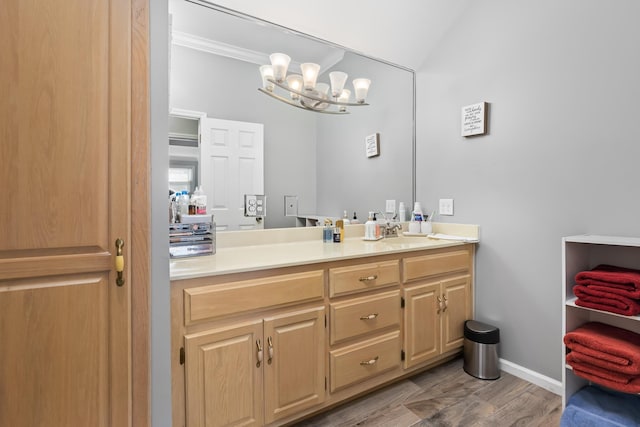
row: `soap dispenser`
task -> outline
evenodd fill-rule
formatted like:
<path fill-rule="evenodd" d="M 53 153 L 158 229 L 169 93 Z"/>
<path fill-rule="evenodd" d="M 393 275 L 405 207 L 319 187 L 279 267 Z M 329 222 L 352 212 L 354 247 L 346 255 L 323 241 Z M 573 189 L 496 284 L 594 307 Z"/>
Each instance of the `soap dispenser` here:
<path fill-rule="evenodd" d="M 376 240 L 375 232 L 376 226 L 376 222 L 373 220 L 374 214 L 373 212 L 369 212 L 368 220 L 365 223 L 365 235 L 364 240 Z"/>

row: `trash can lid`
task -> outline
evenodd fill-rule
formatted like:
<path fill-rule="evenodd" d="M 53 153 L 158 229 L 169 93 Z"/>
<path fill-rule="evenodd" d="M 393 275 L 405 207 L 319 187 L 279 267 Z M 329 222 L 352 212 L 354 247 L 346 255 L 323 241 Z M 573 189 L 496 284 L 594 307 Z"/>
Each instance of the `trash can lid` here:
<path fill-rule="evenodd" d="M 494 326 L 473 320 L 466 320 L 464 324 L 464 337 L 473 341 L 484 344 L 496 344 L 500 342 L 499 333 L 499 328 Z"/>

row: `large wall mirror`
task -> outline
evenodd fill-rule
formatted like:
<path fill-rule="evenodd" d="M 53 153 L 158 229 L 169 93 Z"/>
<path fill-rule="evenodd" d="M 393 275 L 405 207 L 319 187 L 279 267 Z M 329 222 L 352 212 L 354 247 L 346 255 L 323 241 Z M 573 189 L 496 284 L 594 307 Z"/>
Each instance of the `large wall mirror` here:
<path fill-rule="evenodd" d="M 197 155 L 199 144 L 203 144 L 203 118 L 217 120 L 224 124 L 236 122 L 254 124 L 261 128 L 263 193 L 266 197 L 266 215 L 260 226 L 266 228 L 278 228 L 304 225 L 298 218 L 318 216 L 342 217 L 344 210 L 365 222 L 368 211 L 384 211 L 386 200 L 395 200 L 410 207 L 415 197 L 415 73 L 411 70 L 384 62 L 333 44 L 205 2 L 197 1 L 169 0 L 171 19 L 170 86 L 169 96 L 172 173 L 173 184 L 190 189 L 203 173 L 225 180 L 223 172 L 207 170 L 216 162 L 202 161 Z M 282 51 L 292 58 L 292 68 L 305 61 L 321 64 L 319 81 L 329 82 L 328 71 L 337 70 L 349 73 L 348 87 L 354 78 L 365 77 L 372 81 L 367 98 L 368 106 L 348 108 L 349 114 L 341 115 L 322 114 L 293 107 L 265 95 L 257 89 L 263 86 L 258 66 L 269 63 L 269 54 Z M 367 157 L 366 137 L 379 133 L 379 156 Z M 242 183 L 232 179 L 228 191 L 243 192 Z M 296 215 L 284 205 L 286 196 L 297 204 Z M 255 172 L 243 172 L 242 162 L 238 168 L 244 176 Z"/>

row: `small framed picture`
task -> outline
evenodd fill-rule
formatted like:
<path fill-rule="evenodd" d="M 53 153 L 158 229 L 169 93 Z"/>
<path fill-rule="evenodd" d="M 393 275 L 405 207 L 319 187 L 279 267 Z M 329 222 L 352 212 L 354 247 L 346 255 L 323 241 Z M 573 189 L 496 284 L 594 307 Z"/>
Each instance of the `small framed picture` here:
<path fill-rule="evenodd" d="M 462 107 L 461 115 L 462 125 L 461 135 L 465 137 L 469 136 L 482 135 L 487 133 L 487 102 L 481 102 L 479 103 Z"/>
<path fill-rule="evenodd" d="M 366 149 L 366 153 L 367 157 L 374 157 L 380 154 L 380 133 L 376 133 L 366 137 L 365 142 Z"/>

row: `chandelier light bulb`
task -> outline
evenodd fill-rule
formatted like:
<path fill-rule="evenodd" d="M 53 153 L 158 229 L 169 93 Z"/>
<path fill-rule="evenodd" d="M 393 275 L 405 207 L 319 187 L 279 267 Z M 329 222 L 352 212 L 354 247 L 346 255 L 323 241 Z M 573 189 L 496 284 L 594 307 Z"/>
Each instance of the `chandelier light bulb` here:
<path fill-rule="evenodd" d="M 343 89 L 342 93 L 340 95 L 337 99 L 338 102 L 347 103 L 349 102 L 351 93 L 349 89 Z M 340 107 L 339 105 L 339 111 L 344 112 L 348 109 L 345 105 L 341 105 Z"/>
<path fill-rule="evenodd" d="M 273 68 L 274 78 L 279 84 L 284 81 L 286 76 L 287 70 L 291 59 L 288 55 L 281 53 L 275 53 L 270 55 L 271 64 Z"/>
<path fill-rule="evenodd" d="M 303 63 L 299 66 L 301 67 L 304 86 L 304 90 L 313 90 L 315 87 L 320 68 L 320 65 L 313 63 Z"/>
<path fill-rule="evenodd" d="M 359 103 L 364 103 L 366 98 L 371 81 L 368 79 L 363 78 L 353 79 L 353 86 L 354 86 L 356 102 Z"/>
<path fill-rule="evenodd" d="M 340 71 L 335 71 L 330 73 L 329 72 L 329 76 L 331 84 L 331 93 L 334 98 L 338 98 L 341 94 L 344 88 L 344 86 L 348 76 L 348 74 Z"/>
<path fill-rule="evenodd" d="M 287 84 L 289 88 L 293 90 L 298 92 L 302 91 L 303 81 L 302 76 L 297 74 L 290 74 L 286 79 Z M 290 92 L 291 99 L 298 100 L 300 96 L 296 93 Z"/>
<path fill-rule="evenodd" d="M 273 92 L 275 86 L 273 83 L 268 81 L 268 79 L 274 79 L 273 69 L 271 65 L 263 65 L 259 68 L 262 79 L 263 90 L 264 89 L 270 92 Z"/>

